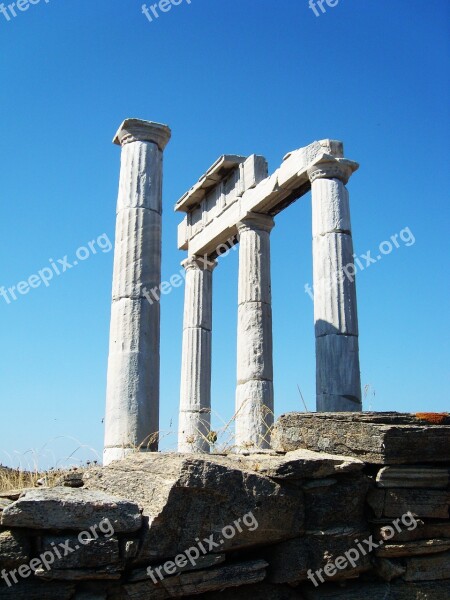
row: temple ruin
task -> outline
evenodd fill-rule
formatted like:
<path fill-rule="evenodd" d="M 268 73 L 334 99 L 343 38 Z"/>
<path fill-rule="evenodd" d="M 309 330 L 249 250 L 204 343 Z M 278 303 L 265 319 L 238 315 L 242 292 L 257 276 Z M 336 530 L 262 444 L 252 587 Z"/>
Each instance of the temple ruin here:
<path fill-rule="evenodd" d="M 345 268 L 354 263 L 347 182 L 359 164 L 344 158 L 342 142 L 325 139 L 288 153 L 279 168 L 270 176 L 264 156 L 222 155 L 175 205 L 175 210 L 186 214 L 178 229 L 178 247 L 189 254 L 182 264 L 186 270 L 179 427 L 179 452 L 208 452 L 211 404 L 211 358 L 213 274 L 221 248 L 239 243 L 238 329 L 237 334 L 236 449 L 257 450 L 269 448 L 274 408 L 272 338 L 270 235 L 276 215 L 311 190 L 312 194 L 312 213 L 317 412 L 361 411 L 361 401 L 355 278 L 345 277 Z M 117 216 L 108 372 L 104 463 L 109 463 L 136 449 L 157 450 L 159 423 L 159 377 L 160 311 L 159 301 L 148 302 L 148 290 L 161 285 L 161 231 L 163 151 L 170 138 L 170 130 L 166 125 L 134 119 L 126 119 L 113 140 L 122 150 Z"/>

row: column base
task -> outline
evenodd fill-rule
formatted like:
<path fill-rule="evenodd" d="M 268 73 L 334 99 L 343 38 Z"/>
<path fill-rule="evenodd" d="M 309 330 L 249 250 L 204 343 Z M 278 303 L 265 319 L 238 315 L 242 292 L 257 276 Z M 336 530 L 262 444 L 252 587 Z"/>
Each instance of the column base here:
<path fill-rule="evenodd" d="M 336 412 L 345 411 L 356 412 L 362 410 L 361 399 L 361 389 L 359 359 L 359 345 L 357 336 L 335 335 L 328 335 L 316 338 L 316 346 L 317 368 L 316 374 L 317 412 Z"/>
<path fill-rule="evenodd" d="M 270 440 L 271 430 L 274 420 L 273 408 L 274 404 L 273 382 L 265 380 L 252 380 L 237 386 L 236 395 L 236 416 L 235 420 L 236 428 L 235 443 L 237 451 L 268 449 L 270 448 Z"/>
<path fill-rule="evenodd" d="M 209 440 L 210 428 L 210 411 L 180 411 L 179 418 L 178 452 L 183 453 L 209 453 L 211 444 Z"/>
<path fill-rule="evenodd" d="M 137 450 L 133 448 L 118 447 L 116 448 L 105 448 L 103 452 L 103 466 L 107 466 L 114 461 L 121 460 L 130 454 L 135 454 L 139 452 L 153 452 L 152 450 L 146 449 Z"/>
<path fill-rule="evenodd" d="M 362 402 L 357 398 L 334 395 L 318 394 L 316 401 L 316 408 L 317 412 L 362 412 Z"/>

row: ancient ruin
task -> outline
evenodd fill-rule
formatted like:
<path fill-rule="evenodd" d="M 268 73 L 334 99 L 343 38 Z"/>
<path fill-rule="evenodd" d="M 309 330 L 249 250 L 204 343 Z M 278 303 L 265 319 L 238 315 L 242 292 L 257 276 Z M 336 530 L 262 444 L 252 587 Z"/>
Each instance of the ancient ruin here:
<path fill-rule="evenodd" d="M 62 476 L 57 487 L 0 492 L 0 600 L 165 600 L 171 598 L 215 600 L 357 600 L 448 600 L 450 593 L 450 415 L 347 413 L 293 413 L 280 416 L 273 430 L 273 450 L 228 455 L 157 452 L 135 453 L 106 467 L 95 466 Z"/>
<path fill-rule="evenodd" d="M 104 466 L 94 465 L 60 475 L 54 484 L 0 492 L 0 600 L 164 600 L 172 598 L 215 600 L 361 600 L 448 600 L 450 587 L 450 414 L 362 413 L 361 409 L 355 281 L 341 275 L 353 259 L 347 181 L 358 165 L 343 158 L 342 143 L 324 139 L 288 154 L 280 168 L 268 177 L 265 158 L 223 155 L 175 205 L 187 214 L 179 228 L 179 248 L 187 251 L 180 414 L 179 452 L 158 452 L 160 306 L 158 296 L 150 292 L 161 285 L 162 157 L 171 132 L 165 125 L 129 119 L 120 128 L 114 141 L 122 147 L 113 284 Z M 312 192 L 315 320 L 317 347 L 317 412 L 282 414 L 273 426 L 273 393 L 270 235 L 276 215 L 311 188 Z M 236 403 L 236 452 L 209 454 L 211 392 L 212 278 L 220 250 L 239 243 L 238 356 Z"/>
<path fill-rule="evenodd" d="M 269 177 L 266 159 L 261 156 L 222 155 L 187 193 L 176 203 L 175 210 L 187 213 L 178 230 L 178 247 L 189 252 L 184 264 L 186 272 L 179 431 L 179 450 L 185 452 L 209 452 L 211 393 L 212 283 L 216 260 L 221 248 L 239 243 L 238 347 L 236 405 L 236 449 L 269 449 L 274 407 L 272 340 L 270 236 L 276 214 L 312 190 L 314 301 L 316 352 L 317 411 L 361 411 L 361 401 L 355 280 L 345 276 L 345 268 L 354 263 L 347 182 L 359 164 L 343 158 L 343 144 L 337 141 L 321 140 L 287 154 L 281 166 Z M 161 284 L 162 153 L 170 137 L 169 127 L 160 124 L 128 118 L 120 128 L 114 141 L 122 147 L 116 234 L 104 460 L 106 464 L 136 448 L 154 450 L 157 446 L 159 403 L 159 299 L 150 296 L 148 292 Z"/>

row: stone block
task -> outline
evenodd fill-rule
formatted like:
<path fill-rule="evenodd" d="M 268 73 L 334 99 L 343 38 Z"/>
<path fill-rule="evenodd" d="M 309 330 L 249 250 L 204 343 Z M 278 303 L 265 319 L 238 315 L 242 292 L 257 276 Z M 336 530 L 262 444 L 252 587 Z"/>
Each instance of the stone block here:
<path fill-rule="evenodd" d="M 185 600 L 247 600 L 250 598 L 253 600 L 304 600 L 299 590 L 286 585 L 276 585 L 264 582 L 262 583 L 245 586 L 207 593 L 200 596 L 193 596 Z"/>
<path fill-rule="evenodd" d="M 164 579 L 161 583 L 155 584 L 150 580 L 143 582 L 124 585 L 124 599 L 131 600 L 164 600 L 168 598 L 188 596 L 193 594 L 197 595 L 208 592 L 222 590 L 226 588 L 233 588 L 260 582 L 265 578 L 267 562 L 260 560 L 246 562 L 229 565 L 203 571 L 196 571 L 189 573 L 183 573 L 177 576 Z"/>
<path fill-rule="evenodd" d="M 90 469 L 85 476 L 86 486 L 90 489 L 100 489 L 112 494 L 119 494 L 142 504 L 146 526 L 139 558 L 155 562 L 172 558 L 193 545 L 196 539 L 208 538 L 212 535 L 215 542 L 220 544 L 212 550 L 219 553 L 236 548 L 249 548 L 272 543 L 300 535 L 303 530 L 303 496 L 301 491 L 282 486 L 270 479 L 253 472 L 239 470 L 228 458 L 212 456 L 146 453 L 132 455 L 103 469 Z M 258 523 L 247 527 L 243 525 L 233 538 L 224 540 L 222 529 L 251 512 Z"/>
<path fill-rule="evenodd" d="M 48 583 L 32 580 L 23 580 L 18 583 L 11 585 L 11 587 L 0 585 L 0 600 L 72 600 L 75 590 L 74 584 L 56 582 Z"/>
<path fill-rule="evenodd" d="M 362 475 L 358 477 L 331 478 L 312 481 L 303 486 L 305 502 L 305 521 L 307 530 L 323 530 L 340 527 L 344 528 L 363 529 L 366 525 L 365 511 L 366 507 L 366 498 L 370 483 L 368 478 Z"/>
<path fill-rule="evenodd" d="M 83 536 L 83 543 L 80 542 L 77 536 L 43 536 L 40 549 L 40 553 L 45 552 L 52 552 L 55 556 L 55 560 L 52 564 L 52 570 L 65 569 L 78 569 L 103 567 L 114 563 L 118 563 L 120 559 L 119 552 L 119 542 L 116 536 L 109 537 L 109 538 L 101 536 L 96 539 L 93 537 L 89 539 Z M 60 559 L 54 549 L 55 547 L 59 550 L 61 557 Z"/>
<path fill-rule="evenodd" d="M 422 518 L 445 519 L 449 519 L 450 497 L 450 491 L 440 490 L 412 489 L 390 489 L 375 489 L 370 491 L 368 497 L 368 502 L 375 514 L 376 518 L 387 517 L 400 517 L 410 512 L 415 516 Z"/>
<path fill-rule="evenodd" d="M 393 583 L 368 581 L 362 582 L 348 583 L 344 586 L 339 586 L 336 584 L 328 584 L 315 588 L 311 585 L 303 585 L 301 590 L 306 600 L 418 600 L 448 600 L 450 589 L 450 582 L 440 582 L 428 583 L 424 582 L 415 584 L 398 581 Z"/>
<path fill-rule="evenodd" d="M 17 567 L 28 562 L 30 558 L 30 554 L 31 548 L 30 539 L 27 533 L 19 530 L 8 530 L 0 532 L 0 569 L 4 568 L 8 569 Z"/>
<path fill-rule="evenodd" d="M 312 451 L 303 449 L 299 449 L 282 455 L 252 454 L 238 458 L 233 457 L 234 461 L 244 469 L 251 469 L 265 476 L 277 479 L 289 480 L 322 479 L 331 476 L 360 472 L 365 465 L 362 461 L 350 457 L 340 456 Z"/>
<path fill-rule="evenodd" d="M 1 522 L 2 526 L 11 526 L 18 528 L 85 531 L 93 526 L 97 526 L 107 518 L 115 533 L 136 531 L 140 529 L 142 522 L 142 517 L 139 506 L 134 502 L 97 491 L 56 487 L 45 489 L 38 489 L 29 491 L 21 498 L 6 508 L 2 513 Z"/>
<path fill-rule="evenodd" d="M 345 559 L 345 553 L 356 546 L 357 541 L 367 540 L 370 535 L 368 531 L 357 531 L 348 529 L 329 531 L 322 531 L 299 538 L 280 543 L 265 551 L 265 557 L 269 563 L 268 572 L 268 580 L 273 583 L 288 583 L 292 584 L 302 581 L 306 581 L 310 572 L 314 573 L 321 569 L 321 577 L 326 581 L 351 579 L 370 569 L 370 556 L 359 553 L 359 558 L 354 561 L 354 566 Z M 329 575 L 325 574 L 324 569 L 330 563 L 334 563 L 337 558 L 341 559 L 341 569 L 334 568 L 334 572 Z M 320 584 L 320 576 L 315 579 Z"/>
<path fill-rule="evenodd" d="M 406 572 L 403 577 L 407 581 L 411 582 L 420 581 L 428 581 L 437 582 L 441 580 L 448 580 L 448 590 L 450 593 L 450 552 L 446 552 L 429 556 L 427 556 L 410 558 L 406 559 Z"/>
<path fill-rule="evenodd" d="M 418 466 L 389 466 L 381 469 L 378 473 L 376 479 L 378 487 L 387 488 L 417 488 L 440 489 L 446 489 L 450 483 L 450 469 L 446 468 L 438 468 Z"/>
<path fill-rule="evenodd" d="M 397 413 L 290 413 L 281 416 L 275 426 L 272 438 L 274 449 L 288 451 L 304 448 L 315 451 L 356 457 L 366 462 L 385 465 L 425 463 L 444 463 L 450 461 L 450 417 L 445 417 L 440 424 L 432 424 L 417 417 L 413 414 Z"/>

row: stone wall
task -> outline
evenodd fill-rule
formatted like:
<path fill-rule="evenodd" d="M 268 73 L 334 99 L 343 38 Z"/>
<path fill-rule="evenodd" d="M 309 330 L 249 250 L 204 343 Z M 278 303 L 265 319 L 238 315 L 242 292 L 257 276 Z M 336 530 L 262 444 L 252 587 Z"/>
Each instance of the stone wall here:
<path fill-rule="evenodd" d="M 444 415 L 413 415 L 354 413 L 318 414 L 295 413 L 282 416 L 275 425 L 272 450 L 258 454 L 220 456 L 154 453 L 131 455 L 104 468 L 90 468 L 81 479 L 71 475 L 59 487 L 0 494 L 1 527 L 0 532 L 0 599 L 117 600 L 161 600 L 178 597 L 229 600 L 332 600 L 443 600 L 450 597 L 450 418 Z"/>

